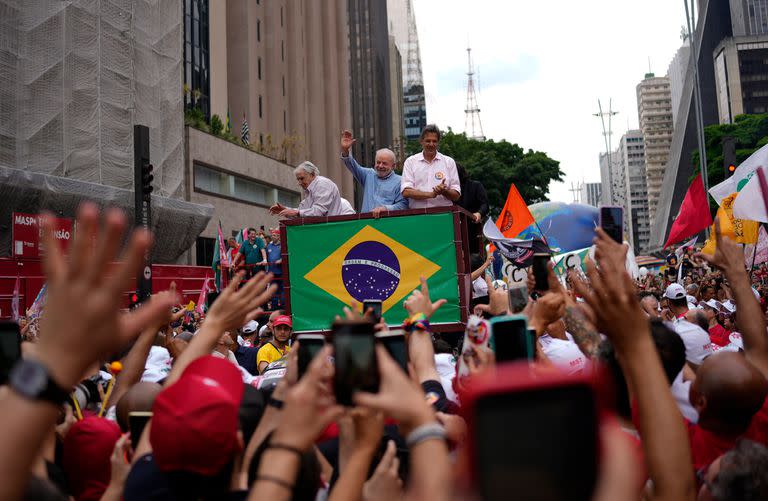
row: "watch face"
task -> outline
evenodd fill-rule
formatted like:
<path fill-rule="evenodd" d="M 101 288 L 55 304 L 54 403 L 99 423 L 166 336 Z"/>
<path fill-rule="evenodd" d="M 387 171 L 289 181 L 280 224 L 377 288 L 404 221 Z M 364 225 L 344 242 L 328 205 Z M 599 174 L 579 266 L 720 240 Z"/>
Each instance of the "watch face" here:
<path fill-rule="evenodd" d="M 17 365 L 11 373 L 11 380 L 15 389 L 26 396 L 35 397 L 39 395 L 47 387 L 47 374 L 45 370 L 41 365 L 26 361 Z"/>

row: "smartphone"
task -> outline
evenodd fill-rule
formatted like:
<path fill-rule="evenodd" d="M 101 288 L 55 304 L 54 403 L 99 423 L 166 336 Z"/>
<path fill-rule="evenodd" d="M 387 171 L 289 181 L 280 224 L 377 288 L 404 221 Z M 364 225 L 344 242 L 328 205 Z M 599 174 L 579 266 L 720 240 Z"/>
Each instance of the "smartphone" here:
<path fill-rule="evenodd" d="M 550 259 L 550 255 L 546 253 L 536 253 L 533 257 L 532 265 L 535 283 L 535 290 L 541 292 L 549 290 L 548 275 L 549 274 L 548 267 L 548 263 Z"/>
<path fill-rule="evenodd" d="M 152 418 L 154 412 L 148 411 L 134 411 L 129 413 L 128 419 L 129 421 L 129 427 L 131 443 L 134 448 L 138 445 L 141 435 L 148 421 Z"/>
<path fill-rule="evenodd" d="M 408 373 L 408 352 L 407 343 L 404 330 L 393 330 L 389 331 L 380 332 L 375 335 L 376 340 L 383 345 L 389 354 L 398 364 L 402 368 L 407 375 Z"/>
<path fill-rule="evenodd" d="M 13 321 L 2 321 L 0 324 L 0 385 L 5 384 L 7 381 L 11 370 L 15 364 L 21 357 L 21 344 L 22 340 L 19 325 Z"/>
<path fill-rule="evenodd" d="M 347 406 L 353 406 L 352 396 L 356 391 L 377 392 L 379 387 L 379 372 L 375 349 L 374 324 L 370 322 L 338 322 L 333 325 L 332 330 L 335 369 L 333 385 L 337 403 Z"/>
<path fill-rule="evenodd" d="M 522 283 L 508 289 L 508 299 L 510 311 L 516 314 L 522 312 L 528 303 L 528 290 L 526 284 Z"/>
<path fill-rule="evenodd" d="M 382 316 L 382 301 L 378 300 L 365 300 L 363 303 L 363 314 L 365 315 L 368 310 L 372 309 L 373 313 L 373 317 L 374 323 L 380 323 Z"/>
<path fill-rule="evenodd" d="M 498 367 L 496 374 L 481 375 L 469 382 L 461 396 L 462 412 L 468 423 L 467 462 L 470 466 L 470 481 L 482 500 L 499 501 L 509 499 L 510 488 L 514 489 L 516 498 L 555 501 L 592 499 L 599 466 L 599 411 L 597 392 L 588 376 L 569 376 L 558 373 L 531 373 L 527 363 L 516 363 Z"/>
<path fill-rule="evenodd" d="M 491 330 L 491 337 L 489 343 L 495 354 L 496 362 L 500 363 L 519 360 L 533 360 L 534 356 L 534 341 L 531 337 L 528 329 L 526 316 L 521 315 L 494 317 L 490 322 Z"/>
<path fill-rule="evenodd" d="M 601 206 L 599 211 L 600 225 L 607 234 L 618 243 L 623 243 L 623 207 L 617 206 Z"/>
<path fill-rule="evenodd" d="M 300 379 L 303 376 L 314 357 L 321 351 L 325 344 L 325 337 L 321 334 L 300 334 L 296 337 L 299 343 L 298 360 L 298 373 Z"/>

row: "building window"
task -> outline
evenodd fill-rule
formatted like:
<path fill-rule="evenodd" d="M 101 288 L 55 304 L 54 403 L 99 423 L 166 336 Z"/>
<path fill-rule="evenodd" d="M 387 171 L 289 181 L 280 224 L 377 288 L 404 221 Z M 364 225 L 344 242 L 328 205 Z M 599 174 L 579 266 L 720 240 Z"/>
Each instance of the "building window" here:
<path fill-rule="evenodd" d="M 262 118 L 263 109 L 262 104 L 262 97 L 260 94 L 258 100 L 259 114 L 259 118 Z"/>
<path fill-rule="evenodd" d="M 261 24 L 260 19 L 257 19 L 256 30 L 257 37 L 257 41 L 260 42 L 261 40 L 261 28 L 260 30 Z"/>
<path fill-rule="evenodd" d="M 283 74 L 282 79 L 282 96 L 285 97 L 285 77 Z"/>
<path fill-rule="evenodd" d="M 213 261 L 214 249 L 216 239 L 203 237 L 198 237 L 196 240 L 196 266 L 210 266 Z"/>
<path fill-rule="evenodd" d="M 210 96 L 209 23 L 208 0 L 187 0 L 183 3 L 185 40 L 184 47 L 184 64 L 183 75 L 185 108 L 199 107 L 203 112 L 207 120 L 210 118 Z"/>
<path fill-rule="evenodd" d="M 285 109 L 283 112 L 283 125 L 284 133 L 287 133 L 287 115 Z"/>
<path fill-rule="evenodd" d="M 261 57 L 258 57 L 257 63 L 257 67 L 258 79 L 261 80 L 262 78 L 262 61 Z"/>
<path fill-rule="evenodd" d="M 274 187 L 244 176 L 232 174 L 199 164 L 194 162 L 194 191 L 261 206 L 268 207 L 277 202 L 281 203 L 288 202 L 288 206 L 296 207 L 300 200 L 299 193 Z M 260 141 L 264 137 L 260 135 Z"/>
<path fill-rule="evenodd" d="M 285 41 L 281 40 L 281 61 L 284 62 L 285 60 L 284 42 Z"/>

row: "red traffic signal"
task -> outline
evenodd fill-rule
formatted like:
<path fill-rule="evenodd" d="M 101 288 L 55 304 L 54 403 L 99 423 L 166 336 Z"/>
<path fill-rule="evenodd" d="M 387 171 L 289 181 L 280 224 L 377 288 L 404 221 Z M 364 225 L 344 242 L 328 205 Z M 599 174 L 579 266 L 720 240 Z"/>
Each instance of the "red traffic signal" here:
<path fill-rule="evenodd" d="M 736 168 L 736 166 L 732 164 L 731 163 L 728 167 L 728 171 L 731 175 L 732 174 L 735 172 Z"/>

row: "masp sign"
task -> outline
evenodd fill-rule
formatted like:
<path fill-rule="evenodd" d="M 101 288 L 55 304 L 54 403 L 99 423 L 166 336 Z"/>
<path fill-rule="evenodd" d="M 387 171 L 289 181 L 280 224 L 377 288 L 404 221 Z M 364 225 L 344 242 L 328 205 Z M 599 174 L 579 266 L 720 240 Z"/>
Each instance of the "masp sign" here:
<path fill-rule="evenodd" d="M 41 216 L 37 214 L 12 213 L 12 253 L 14 257 L 39 257 L 43 251 L 41 241 Z M 54 218 L 54 236 L 60 243 L 61 248 L 66 250 L 73 235 L 73 223 L 71 219 L 65 218 Z"/>

